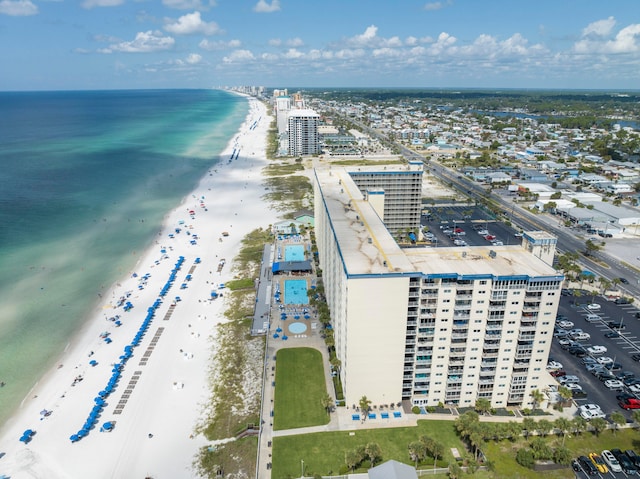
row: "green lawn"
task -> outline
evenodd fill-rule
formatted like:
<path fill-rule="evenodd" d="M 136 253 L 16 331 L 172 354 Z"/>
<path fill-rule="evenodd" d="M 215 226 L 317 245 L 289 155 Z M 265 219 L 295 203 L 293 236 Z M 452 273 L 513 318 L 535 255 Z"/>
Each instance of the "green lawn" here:
<path fill-rule="evenodd" d="M 288 476 L 299 477 L 301 470 L 301 460 L 304 460 L 306 476 L 311 476 L 315 473 L 326 475 L 345 472 L 345 452 L 353 450 L 359 446 L 374 442 L 380 446 L 382 453 L 382 462 L 392 459 L 413 465 L 410 460 L 408 452 L 408 444 L 419 439 L 423 435 L 429 436 L 445 445 L 444 461 L 438 461 L 443 466 L 454 460 L 449 448 L 456 447 L 461 454 L 466 450 L 454 430 L 452 421 L 429 421 L 421 420 L 417 427 L 391 428 L 333 432 L 281 437 L 273 438 L 273 464 L 272 475 L 273 479 L 281 479 Z M 356 472 L 366 472 L 370 465 L 366 459 Z"/>
<path fill-rule="evenodd" d="M 277 351 L 276 368 L 276 381 L 273 429 L 278 430 L 323 425 L 329 423 L 329 417 L 322 405 L 322 398 L 327 394 L 322 356 L 318 350 L 310 348 L 288 348 Z"/>

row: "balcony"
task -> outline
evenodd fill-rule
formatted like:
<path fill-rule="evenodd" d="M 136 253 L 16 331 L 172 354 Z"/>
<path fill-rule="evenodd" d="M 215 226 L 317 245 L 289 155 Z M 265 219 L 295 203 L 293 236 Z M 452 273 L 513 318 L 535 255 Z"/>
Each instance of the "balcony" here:
<path fill-rule="evenodd" d="M 499 356 L 499 352 L 497 351 L 492 351 L 490 352 L 483 352 L 482 358 L 496 358 Z"/>
<path fill-rule="evenodd" d="M 411 319 L 407 321 L 407 326 L 417 326 L 417 320 L 415 319 Z"/>
<path fill-rule="evenodd" d="M 486 330 L 489 331 L 494 331 L 498 330 L 499 331 L 503 329 L 503 323 L 501 322 L 488 322 L 486 326 Z"/>
<path fill-rule="evenodd" d="M 518 341 L 533 341 L 535 338 L 535 334 L 529 333 L 530 332 L 526 332 L 524 333 L 519 333 L 518 336 Z"/>

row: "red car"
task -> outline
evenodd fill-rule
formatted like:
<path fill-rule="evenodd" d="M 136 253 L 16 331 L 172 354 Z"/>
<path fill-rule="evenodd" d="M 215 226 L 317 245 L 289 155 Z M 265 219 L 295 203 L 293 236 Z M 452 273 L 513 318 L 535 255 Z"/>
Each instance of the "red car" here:
<path fill-rule="evenodd" d="M 634 398 L 627 398 L 623 400 L 620 400 L 618 403 L 620 407 L 626 410 L 635 409 L 640 409 L 640 399 Z"/>
<path fill-rule="evenodd" d="M 549 374 L 552 376 L 557 378 L 560 377 L 566 376 L 566 372 L 563 370 L 559 369 L 559 370 L 550 371 Z"/>

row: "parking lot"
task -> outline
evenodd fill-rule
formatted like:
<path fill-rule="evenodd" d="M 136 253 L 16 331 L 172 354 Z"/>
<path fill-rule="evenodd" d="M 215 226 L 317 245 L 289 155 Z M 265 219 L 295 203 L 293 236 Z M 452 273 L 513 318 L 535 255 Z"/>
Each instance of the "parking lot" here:
<path fill-rule="evenodd" d="M 428 239 L 434 247 L 451 246 L 470 246 L 507 245 L 520 244 L 521 238 L 516 235 L 517 231 L 496 220 L 483 209 L 475 206 L 439 206 L 441 207 L 430 208 L 430 216 L 423 215 L 421 223 Z"/>
<path fill-rule="evenodd" d="M 635 315 L 640 311 L 633 305 L 619 305 L 601 298 L 585 295 L 580 297 L 562 296 L 558 313 L 574 324 L 572 329 L 580 328 L 590 336 L 588 340 L 578 341 L 581 347 L 598 351 L 592 346 L 603 346 L 607 351 L 594 354 L 589 353 L 584 357 L 598 360 L 607 357 L 620 366 L 611 370 L 615 376 L 627 372 L 640 379 L 639 363 L 631 357 L 635 354 L 640 354 L 640 320 Z M 587 396 L 576 400 L 576 404 L 594 403 L 599 405 L 607 417 L 614 411 L 620 412 L 630 420 L 631 412 L 623 410 L 619 405 L 616 396 L 623 393 L 629 393 L 640 398 L 640 394 L 630 390 L 626 384 L 619 391 L 607 389 L 604 382 L 586 370 L 584 362 L 591 360 L 578 357 L 570 352 L 565 343 L 565 348 L 561 347 L 559 338 L 555 337 L 553 342 L 550 355 L 552 359 L 562 363 L 565 374 L 577 376 L 581 387 Z M 609 327 L 610 322 L 621 323 L 622 329 Z M 591 303 L 597 304 L 599 309 L 591 310 L 586 307 Z M 600 318 L 590 322 L 585 319 L 595 314 Z"/>

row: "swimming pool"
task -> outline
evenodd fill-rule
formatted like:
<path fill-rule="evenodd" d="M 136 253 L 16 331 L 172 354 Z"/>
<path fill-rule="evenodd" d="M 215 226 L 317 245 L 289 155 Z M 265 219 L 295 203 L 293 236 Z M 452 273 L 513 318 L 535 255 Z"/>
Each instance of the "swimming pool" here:
<path fill-rule="evenodd" d="M 304 279 L 297 280 L 284 280 L 284 304 L 308 304 L 309 300 L 307 294 L 307 281 Z"/>
<path fill-rule="evenodd" d="M 305 257 L 304 256 L 304 245 L 285 245 L 285 261 L 304 261 Z"/>
<path fill-rule="evenodd" d="M 289 323 L 288 330 L 293 334 L 299 334 L 304 333 L 307 329 L 307 325 L 301 322 L 294 322 L 290 324 Z"/>

